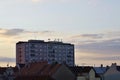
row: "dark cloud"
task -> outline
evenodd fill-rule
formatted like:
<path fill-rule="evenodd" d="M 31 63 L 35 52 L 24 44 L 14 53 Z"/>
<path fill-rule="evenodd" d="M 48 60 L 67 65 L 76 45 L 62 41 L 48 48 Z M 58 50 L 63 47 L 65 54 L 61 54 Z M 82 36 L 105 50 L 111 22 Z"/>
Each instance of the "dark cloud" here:
<path fill-rule="evenodd" d="M 93 38 L 102 38 L 103 36 L 103 34 L 83 34 L 80 36 L 84 37 Z"/>
<path fill-rule="evenodd" d="M 24 32 L 26 30 L 22 29 L 8 29 L 10 30 L 6 30 L 4 34 L 3 32 L 3 35 L 12 36 L 18 35 Z"/>
<path fill-rule="evenodd" d="M 23 29 L 16 29 L 18 28 L 14 29 L 2 29 L 1 27 L 0 31 L 0 35 L 3 36 L 14 36 L 19 35 L 25 32 L 25 30 Z"/>
<path fill-rule="evenodd" d="M 42 35 L 44 35 L 52 33 L 54 31 L 46 31 L 48 30 L 44 31 L 29 31 L 22 29 L 17 28 L 13 29 L 4 29 L 0 28 L 0 35 L 2 36 L 6 36 L 10 37 L 15 36 L 19 36 L 17 35 L 28 33 L 29 34 L 33 33 L 31 34 L 35 33 L 34 34 L 36 33 Z"/>
<path fill-rule="evenodd" d="M 78 35 L 75 35 L 70 38 L 87 38 L 98 39 L 103 37 L 105 35 L 101 34 L 82 34 Z"/>
<path fill-rule="evenodd" d="M 98 60 L 111 61 L 112 60 L 113 61 L 120 60 L 120 56 L 110 56 L 102 57 L 104 56 L 101 57 L 97 56 L 99 57 L 95 56 L 90 57 L 92 56 L 81 56 L 83 57 L 79 57 L 78 60 L 85 60 L 83 59 L 92 60 Z"/>
<path fill-rule="evenodd" d="M 76 49 L 79 51 L 90 53 L 95 53 L 108 54 L 118 54 L 120 51 L 120 39 L 113 39 L 109 40 L 97 41 L 96 42 L 90 43 L 84 44 L 86 43 L 81 44 L 83 43 L 77 44 L 76 45 Z"/>
<path fill-rule="evenodd" d="M 15 62 L 15 58 L 4 57 L 0 57 L 0 62 Z"/>

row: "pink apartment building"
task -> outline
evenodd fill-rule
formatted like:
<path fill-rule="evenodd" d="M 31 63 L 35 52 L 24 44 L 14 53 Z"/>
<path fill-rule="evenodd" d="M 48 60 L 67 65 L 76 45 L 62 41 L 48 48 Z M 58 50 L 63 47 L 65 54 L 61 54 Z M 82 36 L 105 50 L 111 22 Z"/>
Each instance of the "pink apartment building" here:
<path fill-rule="evenodd" d="M 50 41 L 46 42 L 43 40 L 29 40 L 27 41 L 20 41 L 17 43 L 16 44 L 16 65 L 19 64 L 25 64 L 33 62 L 37 62 L 46 61 L 51 64 L 52 63 L 56 62 L 61 64 L 64 63 L 68 65 L 69 66 L 74 66 L 74 45 L 69 43 L 65 43 L 58 41 Z"/>

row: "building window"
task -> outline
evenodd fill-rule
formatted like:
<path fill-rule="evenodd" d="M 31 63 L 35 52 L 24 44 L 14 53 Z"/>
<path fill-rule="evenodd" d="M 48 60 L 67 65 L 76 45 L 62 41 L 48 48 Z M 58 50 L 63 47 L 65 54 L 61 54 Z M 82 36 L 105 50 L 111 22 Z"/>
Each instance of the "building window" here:
<path fill-rule="evenodd" d="M 30 54 L 31 57 L 35 57 L 35 54 Z"/>

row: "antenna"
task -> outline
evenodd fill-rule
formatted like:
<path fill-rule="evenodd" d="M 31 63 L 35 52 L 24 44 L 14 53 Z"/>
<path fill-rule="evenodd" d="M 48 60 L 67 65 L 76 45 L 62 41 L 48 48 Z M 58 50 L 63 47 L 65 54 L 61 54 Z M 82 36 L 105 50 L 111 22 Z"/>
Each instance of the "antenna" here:
<path fill-rule="evenodd" d="M 48 41 L 50 41 L 50 38 L 48 38 Z"/>
<path fill-rule="evenodd" d="M 37 36 L 35 35 L 39 32 L 34 32 L 34 39 L 37 40 Z"/>
<path fill-rule="evenodd" d="M 9 61 L 7 64 L 7 67 L 9 67 Z"/>
<path fill-rule="evenodd" d="M 62 38 L 61 41 L 62 43 Z"/>
<path fill-rule="evenodd" d="M 58 41 L 59 43 L 59 39 L 58 37 Z"/>
<path fill-rule="evenodd" d="M 53 41 L 56 41 L 56 37 L 55 40 Z"/>

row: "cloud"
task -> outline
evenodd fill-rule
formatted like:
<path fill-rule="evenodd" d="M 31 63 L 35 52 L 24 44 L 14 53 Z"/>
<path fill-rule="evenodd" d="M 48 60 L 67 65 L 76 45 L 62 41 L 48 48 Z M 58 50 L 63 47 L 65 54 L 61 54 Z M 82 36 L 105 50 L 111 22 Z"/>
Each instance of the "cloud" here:
<path fill-rule="evenodd" d="M 101 42 L 106 40 L 110 40 L 119 39 L 120 33 L 120 31 L 113 31 L 109 32 L 111 31 L 107 32 L 108 31 L 100 33 L 94 34 L 88 34 L 90 33 L 84 34 L 78 34 L 72 35 L 67 38 L 69 41 L 70 42 L 74 43 L 75 44 L 81 44 L 79 43 L 83 44 L 94 43 L 95 42 L 96 43 L 97 42 Z"/>
<path fill-rule="evenodd" d="M 3 36 L 14 36 L 19 35 L 25 32 L 25 30 L 23 29 L 19 29 L 15 28 L 17 29 L 0 29 L 0 35 Z"/>
<path fill-rule="evenodd" d="M 3 35 L 12 36 L 19 35 L 25 31 L 22 29 L 8 29 L 10 30 L 6 30 L 3 34 L 2 32 Z"/>
<path fill-rule="evenodd" d="M 92 60 L 98 60 L 109 61 L 113 60 L 112 61 L 120 60 L 120 56 L 104 56 L 106 57 L 100 56 L 95 56 L 97 57 L 91 56 L 81 56 L 83 57 L 78 57 L 78 60 L 85 60 L 83 59 Z"/>
<path fill-rule="evenodd" d="M 120 49 L 120 39 L 112 39 L 110 40 L 106 40 L 100 41 L 96 42 L 98 41 L 92 43 L 84 44 L 86 43 L 81 44 L 83 43 L 77 44 L 76 45 L 76 49 L 81 52 L 93 53 L 104 54 L 119 54 L 120 50 L 119 47 Z"/>
<path fill-rule="evenodd" d="M 0 36 L 5 36 L 9 37 L 18 36 L 22 34 L 25 34 L 23 35 L 28 34 L 33 34 L 38 33 L 40 35 L 48 35 L 54 32 L 55 31 L 47 31 L 49 30 L 41 31 L 30 31 L 22 29 L 17 28 L 13 29 L 4 29 L 0 28 Z"/>
<path fill-rule="evenodd" d="M 0 62 L 14 62 L 15 64 L 15 58 L 3 57 L 0 56 Z"/>
<path fill-rule="evenodd" d="M 77 35 L 70 37 L 73 38 L 91 38 L 96 39 L 104 37 L 103 36 L 103 34 L 79 34 L 81 35 Z"/>
<path fill-rule="evenodd" d="M 42 31 L 39 33 L 44 34 L 50 34 L 54 32 L 55 31 L 49 31 L 45 30 L 47 31 Z"/>
<path fill-rule="evenodd" d="M 102 63 L 107 64 L 108 64 L 108 61 L 110 65 L 113 62 L 119 62 L 120 58 L 120 36 L 119 38 L 120 34 L 120 31 L 113 31 L 109 32 L 105 32 L 98 34 L 82 34 L 74 35 L 70 36 L 69 41 L 70 42 L 74 43 L 75 45 L 75 49 L 76 63 L 78 64 L 82 64 L 81 62 L 89 64 L 93 63 L 98 64 L 98 65 Z"/>
<path fill-rule="evenodd" d="M 120 34 L 120 31 L 109 31 L 111 32 L 107 32 L 106 36 L 107 34 L 107 37 L 114 37 L 119 38 Z"/>

